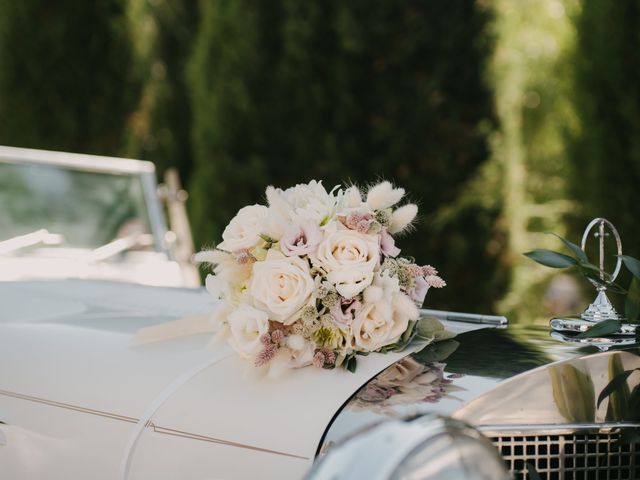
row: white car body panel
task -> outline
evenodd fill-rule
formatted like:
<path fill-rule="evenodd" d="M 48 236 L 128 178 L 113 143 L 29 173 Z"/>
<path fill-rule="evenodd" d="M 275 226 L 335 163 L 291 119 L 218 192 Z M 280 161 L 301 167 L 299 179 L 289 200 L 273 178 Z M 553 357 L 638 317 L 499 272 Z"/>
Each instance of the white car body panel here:
<path fill-rule="evenodd" d="M 211 335 L 203 334 L 135 346 L 130 339 L 141 328 L 212 311 L 217 304 L 204 290 L 160 288 L 95 281 L 67 280 L 63 281 L 9 282 L 0 284 L 0 422 L 0 462 L 3 478 L 20 479 L 126 478 L 125 460 L 130 457 L 128 479 L 299 478 L 311 465 L 323 432 L 340 406 L 367 380 L 408 353 L 363 356 L 356 373 L 308 368 L 295 370 L 276 380 L 254 378 L 246 373 L 252 369 L 224 344 L 211 344 Z M 216 357 L 222 360 L 176 383 L 181 376 Z M 137 424 L 155 401 L 158 405 L 146 426 Z M 137 427 L 143 430 L 138 442 L 131 442 Z"/>

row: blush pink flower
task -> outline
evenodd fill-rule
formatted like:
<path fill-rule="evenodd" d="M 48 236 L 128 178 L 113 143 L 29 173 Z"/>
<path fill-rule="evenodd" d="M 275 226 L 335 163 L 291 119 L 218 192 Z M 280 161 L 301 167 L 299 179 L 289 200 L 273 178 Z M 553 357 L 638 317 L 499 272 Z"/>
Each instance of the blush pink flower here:
<path fill-rule="evenodd" d="M 324 354 L 320 351 L 316 351 L 313 357 L 312 363 L 315 367 L 320 368 L 324 367 L 325 358 Z"/>
<path fill-rule="evenodd" d="M 362 306 L 362 303 L 356 298 L 346 299 L 342 298 L 330 309 L 330 313 L 336 323 L 340 326 L 348 327 L 353 321 L 355 315 Z"/>
<path fill-rule="evenodd" d="M 426 281 L 424 277 L 419 276 L 415 278 L 415 282 L 414 287 L 406 292 L 409 297 L 418 305 L 421 306 L 423 303 L 426 296 L 427 292 L 431 285 Z"/>
<path fill-rule="evenodd" d="M 422 275 L 426 277 L 429 276 L 437 276 L 438 272 L 435 268 L 430 265 L 426 265 L 422 267 Z"/>
<path fill-rule="evenodd" d="M 446 282 L 443 279 L 436 275 L 430 275 L 425 277 L 425 279 L 427 283 L 430 287 L 437 288 L 442 288 L 446 286 Z"/>
<path fill-rule="evenodd" d="M 283 254 L 287 256 L 300 256 L 313 253 L 322 239 L 322 233 L 318 225 L 312 222 L 303 222 L 303 223 L 291 225 L 285 231 L 280 241 L 280 247 Z"/>
<path fill-rule="evenodd" d="M 371 214 L 367 213 L 352 212 L 348 215 L 344 221 L 345 226 L 350 229 L 358 231 L 360 233 L 368 233 L 370 226 L 374 219 Z"/>
<path fill-rule="evenodd" d="M 380 247 L 381 251 L 385 256 L 395 258 L 400 254 L 401 250 L 395 246 L 395 241 L 393 237 L 385 230 L 387 229 L 382 229 L 380 233 Z"/>

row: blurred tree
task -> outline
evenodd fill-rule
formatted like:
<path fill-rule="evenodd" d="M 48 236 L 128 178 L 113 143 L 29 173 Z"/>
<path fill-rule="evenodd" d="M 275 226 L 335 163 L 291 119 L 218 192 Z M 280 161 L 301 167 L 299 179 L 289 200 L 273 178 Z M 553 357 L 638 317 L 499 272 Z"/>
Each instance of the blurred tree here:
<path fill-rule="evenodd" d="M 129 0 L 127 12 L 135 55 L 136 72 L 143 85 L 137 108 L 128 123 L 126 155 L 153 161 L 161 174 L 167 167 L 178 167 L 183 183 L 187 180 L 192 164 L 190 129 L 191 125 L 191 112 L 185 81 L 185 63 L 189 56 L 198 17 L 198 3 L 190 0 Z"/>
<path fill-rule="evenodd" d="M 506 246 L 511 272 L 511 279 L 507 295 L 500 303 L 500 309 L 513 320 L 521 319 L 528 321 L 553 314 L 545 311 L 542 301 L 550 278 L 556 271 L 535 264 L 521 254 L 538 247 L 563 249 L 558 239 L 543 232 L 552 231 L 562 235 L 566 234 L 563 217 L 575 208 L 575 203 L 567 200 L 567 135 L 575 125 L 575 114 L 571 101 L 571 64 L 575 35 L 571 19 L 577 8 L 577 0 L 494 0 L 496 14 L 493 28 L 496 33 L 496 48 L 490 67 L 491 82 L 495 89 L 496 106 L 501 127 L 493 138 L 492 146 L 497 166 L 503 176 L 502 191 L 505 205 L 503 219 L 508 234 Z"/>
<path fill-rule="evenodd" d="M 633 0 L 608 1 L 604 0 L 585 0 L 576 22 L 578 37 L 575 59 L 576 64 L 574 101 L 579 117 L 580 128 L 574 139 L 570 160 L 572 168 L 571 183 L 574 195 L 581 201 L 583 207 L 573 221 L 575 235 L 579 235 L 592 217 L 604 217 L 613 222 L 620 231 L 626 252 L 636 256 L 640 254 L 640 211 L 636 189 L 640 181 L 640 83 L 637 79 L 640 74 L 640 3 Z"/>
<path fill-rule="evenodd" d="M 415 234 L 399 243 L 406 251 L 416 255 L 419 261 L 433 263 L 455 288 L 439 291 L 429 303 L 477 311 L 490 309 L 505 287 L 507 276 L 501 265 L 503 236 L 496 224 L 501 212 L 498 190 L 482 167 L 489 157 L 488 138 L 495 122 L 491 96 L 482 79 L 484 65 L 492 50 L 491 38 L 485 31 L 492 14 L 482 3 L 469 0 L 457 2 L 331 1 L 324 2 L 221 0 L 203 1 L 202 19 L 188 73 L 194 119 L 193 130 L 194 166 L 191 183 L 194 226 L 197 243 L 218 241 L 223 228 L 241 205 L 262 201 L 265 186 L 272 182 L 284 188 L 314 178 L 323 179 L 327 187 L 346 182 L 372 182 L 381 177 L 398 181 L 421 205 L 421 217 Z"/>
<path fill-rule="evenodd" d="M 137 88 L 132 71 L 132 59 L 123 0 L 97 0 L 93 2 L 32 0 L 0 0 L 0 144 L 38 148 L 105 154 L 122 154 L 122 140 L 124 125 L 137 97 Z"/>

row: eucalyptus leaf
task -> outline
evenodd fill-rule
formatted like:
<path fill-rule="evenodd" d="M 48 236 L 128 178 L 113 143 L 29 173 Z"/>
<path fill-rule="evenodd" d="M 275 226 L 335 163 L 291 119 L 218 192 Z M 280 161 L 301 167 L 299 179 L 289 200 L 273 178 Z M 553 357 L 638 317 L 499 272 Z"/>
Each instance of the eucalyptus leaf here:
<path fill-rule="evenodd" d="M 599 337 L 617 333 L 621 327 L 621 322 L 618 320 L 609 319 L 611 320 L 605 320 L 597 323 L 586 331 L 579 334 L 574 337 L 579 339 L 586 338 Z"/>
<path fill-rule="evenodd" d="M 626 295 L 628 291 L 618 284 L 614 282 L 610 281 L 611 275 L 607 273 L 604 274 L 605 278 L 604 280 L 600 278 L 600 274 L 599 271 L 595 271 L 589 266 L 583 264 L 579 264 L 578 266 L 585 277 L 591 280 L 598 285 L 606 287 L 610 292 Z"/>
<path fill-rule="evenodd" d="M 586 254 L 582 248 L 559 235 L 552 232 L 546 232 L 556 237 L 561 240 L 564 244 L 575 256 L 578 259 L 582 262 L 588 263 L 588 258 Z"/>
<path fill-rule="evenodd" d="M 524 255 L 537 262 L 545 266 L 553 268 L 566 268 L 574 266 L 578 264 L 578 261 L 572 257 L 558 252 L 544 249 L 537 249 L 532 251 L 524 253 Z"/>
<path fill-rule="evenodd" d="M 415 330 L 416 337 L 425 340 L 432 340 L 436 342 L 450 339 L 456 337 L 455 333 L 446 330 L 443 324 L 437 319 L 433 317 L 424 317 L 418 320 Z"/>
<path fill-rule="evenodd" d="M 600 271 L 599 267 L 587 261 L 585 262 L 581 261 L 580 263 L 579 261 L 579 265 L 582 269 L 590 271 L 600 275 Z M 605 272 L 604 271 L 605 277 L 606 280 L 608 274 Z M 609 278 L 610 280 L 610 275 Z"/>
<path fill-rule="evenodd" d="M 640 281 L 637 277 L 633 277 L 626 297 L 625 304 L 625 316 L 628 323 L 638 323 L 638 319 L 640 315 Z"/>
<path fill-rule="evenodd" d="M 635 278 L 640 279 L 640 261 L 633 257 L 626 255 L 622 255 L 621 257 L 624 264 L 627 268 L 634 276 Z"/>

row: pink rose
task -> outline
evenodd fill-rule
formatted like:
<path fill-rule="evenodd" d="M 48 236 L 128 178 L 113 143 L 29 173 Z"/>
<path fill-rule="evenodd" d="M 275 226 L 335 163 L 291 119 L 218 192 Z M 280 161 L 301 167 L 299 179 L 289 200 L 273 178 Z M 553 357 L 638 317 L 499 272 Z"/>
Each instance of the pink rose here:
<path fill-rule="evenodd" d="M 280 241 L 280 247 L 283 254 L 287 256 L 300 256 L 312 253 L 316 248 L 322 239 L 322 233 L 319 227 L 314 222 L 303 222 L 303 223 L 291 225 L 285 231 Z"/>

